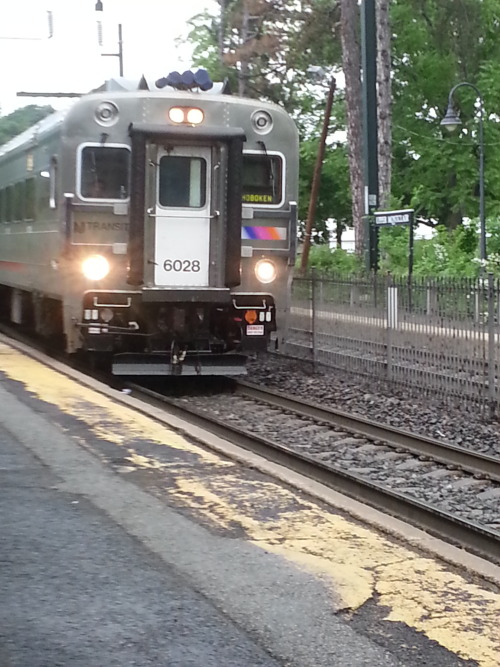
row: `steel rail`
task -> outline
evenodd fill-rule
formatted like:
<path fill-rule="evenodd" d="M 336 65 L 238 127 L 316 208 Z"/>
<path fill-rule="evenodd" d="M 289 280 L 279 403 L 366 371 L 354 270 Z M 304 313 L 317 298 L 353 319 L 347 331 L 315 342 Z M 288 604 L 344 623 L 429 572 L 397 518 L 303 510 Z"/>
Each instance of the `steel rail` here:
<path fill-rule="evenodd" d="M 445 465 L 458 467 L 476 475 L 486 476 L 493 481 L 500 482 L 500 459 L 468 450 L 446 442 L 414 434 L 409 431 L 382 424 L 369 419 L 332 408 L 325 408 L 305 399 L 295 399 L 281 392 L 262 388 L 245 381 L 236 381 L 236 388 L 237 393 L 246 395 L 251 398 L 264 401 L 281 409 L 292 411 L 302 416 L 318 419 L 331 425 L 345 429 L 374 440 L 386 442 L 390 445 L 403 449 L 419 456 L 427 456 Z"/>
<path fill-rule="evenodd" d="M 263 437 L 252 434 L 189 405 L 180 406 L 176 400 L 130 382 L 128 386 L 139 400 L 144 395 L 168 407 L 169 412 L 184 419 L 189 418 L 189 422 L 198 426 L 245 449 L 261 456 L 267 460 L 285 467 L 383 512 L 408 522 L 439 538 L 495 563 L 500 564 L 500 534 L 475 523 L 466 521 L 424 502 L 416 500 L 355 475 L 325 464 Z M 210 447 L 208 443 L 203 442 L 204 446 Z"/>

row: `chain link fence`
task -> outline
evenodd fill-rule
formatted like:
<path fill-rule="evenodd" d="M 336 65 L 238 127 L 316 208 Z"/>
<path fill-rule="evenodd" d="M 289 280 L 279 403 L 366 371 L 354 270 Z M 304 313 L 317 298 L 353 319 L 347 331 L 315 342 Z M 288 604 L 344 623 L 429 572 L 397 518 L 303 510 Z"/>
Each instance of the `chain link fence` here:
<path fill-rule="evenodd" d="M 333 367 L 369 375 L 408 387 L 419 392 L 453 398 L 455 402 L 471 403 L 489 416 L 498 415 L 499 394 L 497 390 L 500 341 L 500 282 L 491 275 L 478 279 L 398 279 L 375 276 L 364 279 L 325 277 L 313 273 L 306 277 L 296 277 L 293 282 L 290 310 L 285 335 L 285 352 L 290 355 Z"/>

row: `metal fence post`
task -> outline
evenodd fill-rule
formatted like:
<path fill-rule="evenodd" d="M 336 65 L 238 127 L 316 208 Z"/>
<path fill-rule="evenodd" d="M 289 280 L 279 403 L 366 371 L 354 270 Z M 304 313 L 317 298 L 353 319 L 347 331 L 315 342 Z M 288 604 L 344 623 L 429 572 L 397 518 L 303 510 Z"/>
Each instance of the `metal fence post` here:
<path fill-rule="evenodd" d="M 476 322 L 480 324 L 482 320 L 481 317 L 482 292 L 483 284 L 480 278 L 476 283 L 475 291 L 474 306 L 474 318 Z"/>
<path fill-rule="evenodd" d="M 356 307 L 358 306 L 359 298 L 359 288 L 357 284 L 353 283 L 350 287 L 350 306 L 351 308 Z"/>
<path fill-rule="evenodd" d="M 437 312 L 437 303 L 438 303 L 436 287 L 433 283 L 427 282 L 426 301 L 426 313 L 428 316 L 433 315 Z"/>
<path fill-rule="evenodd" d="M 393 284 L 392 276 L 389 276 L 387 283 L 387 378 L 390 382 L 393 378 L 393 329 L 397 328 L 398 320 L 398 289 Z"/>
<path fill-rule="evenodd" d="M 496 411 L 496 394 L 495 361 L 495 335 L 496 331 L 495 320 L 495 303 L 494 278 L 492 273 L 488 273 L 487 279 L 488 289 L 488 324 L 487 328 L 488 338 L 488 393 L 490 418 L 494 418 Z"/>
<path fill-rule="evenodd" d="M 289 353 L 288 352 L 289 342 L 289 334 L 292 305 L 295 297 L 293 277 L 291 272 L 287 284 L 287 302 L 284 320 L 284 324 L 282 337 L 281 342 L 282 343 L 280 351 L 285 354 Z"/>
<path fill-rule="evenodd" d="M 316 371 L 317 357 L 317 324 L 316 320 L 317 316 L 317 305 L 316 301 L 317 291 L 317 274 L 315 269 L 313 267 L 311 274 L 311 288 L 312 310 L 312 321 L 311 325 L 312 331 L 312 352 L 313 370 Z"/>

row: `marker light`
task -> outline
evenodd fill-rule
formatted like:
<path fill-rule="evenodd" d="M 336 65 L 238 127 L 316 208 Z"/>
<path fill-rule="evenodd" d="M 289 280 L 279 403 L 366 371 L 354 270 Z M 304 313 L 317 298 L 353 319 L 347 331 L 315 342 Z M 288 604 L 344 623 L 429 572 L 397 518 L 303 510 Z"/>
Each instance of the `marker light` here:
<path fill-rule="evenodd" d="M 173 107 L 169 109 L 169 118 L 173 123 L 180 124 L 184 123 L 192 125 L 196 125 L 202 123 L 204 119 L 204 115 L 202 110 L 197 108 L 181 107 Z"/>
<path fill-rule="evenodd" d="M 257 278 L 260 282 L 265 284 L 273 282 L 275 280 L 277 273 L 276 268 L 273 262 L 263 259 L 265 260 L 259 260 L 255 266 L 255 274 Z"/>
<path fill-rule="evenodd" d="M 196 108 L 192 108 L 187 111 L 186 119 L 188 123 L 195 125 L 202 123 L 204 118 L 204 115 L 201 109 Z"/>
<path fill-rule="evenodd" d="M 169 117 L 172 122 L 177 123 L 183 123 L 184 121 L 184 110 L 178 107 L 174 107 L 169 109 Z"/>
<path fill-rule="evenodd" d="M 97 281 L 101 280 L 107 276 L 110 270 L 110 265 L 107 259 L 101 255 L 94 255 L 85 259 L 82 264 L 82 271 L 84 275 L 88 280 Z"/>

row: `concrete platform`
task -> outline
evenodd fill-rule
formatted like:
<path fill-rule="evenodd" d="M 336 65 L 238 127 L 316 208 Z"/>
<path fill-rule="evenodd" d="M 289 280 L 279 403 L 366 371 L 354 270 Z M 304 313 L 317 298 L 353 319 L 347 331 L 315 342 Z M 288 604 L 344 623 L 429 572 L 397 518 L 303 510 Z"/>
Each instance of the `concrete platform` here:
<path fill-rule="evenodd" d="M 256 470 L 204 449 L 172 428 L 138 412 L 110 390 L 100 392 L 47 367 L 0 341 L 0 500 L 2 531 L 0 542 L 0 647 L 0 665 L 8 667 L 141 665 L 284 665 L 302 667 L 381 665 L 424 665 L 429 666 L 496 665 L 500 595 L 490 587 L 384 536 Z"/>

